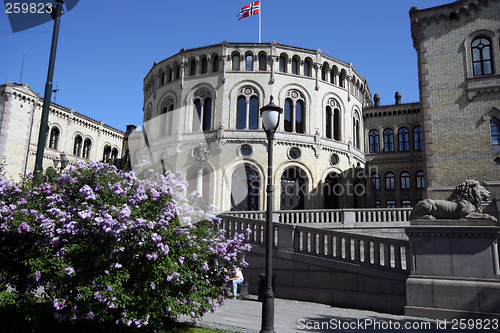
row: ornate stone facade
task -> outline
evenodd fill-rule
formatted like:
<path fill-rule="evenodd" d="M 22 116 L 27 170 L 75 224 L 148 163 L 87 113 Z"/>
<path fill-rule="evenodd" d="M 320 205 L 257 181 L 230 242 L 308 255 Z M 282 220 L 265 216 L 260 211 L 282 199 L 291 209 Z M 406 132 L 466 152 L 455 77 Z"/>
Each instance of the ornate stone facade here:
<path fill-rule="evenodd" d="M 17 180 L 34 170 L 43 101 L 39 95 L 34 93 L 28 85 L 22 85 L 8 82 L 4 85 L 0 85 L 0 158 L 5 164 L 5 170 L 7 177 Z M 49 113 L 48 130 L 43 162 L 43 168 L 54 167 L 53 160 L 65 151 L 70 164 L 85 159 L 96 161 L 118 160 L 121 156 L 124 133 L 108 126 L 103 123 L 91 119 L 70 109 L 51 103 Z"/>
<path fill-rule="evenodd" d="M 366 182 L 361 179 L 365 164 L 362 113 L 363 108 L 371 105 L 371 95 L 365 81 L 354 69 L 350 63 L 345 63 L 324 54 L 319 50 L 311 50 L 272 43 L 266 44 L 236 44 L 225 42 L 221 44 L 188 50 L 184 50 L 154 65 L 144 80 L 144 127 L 149 145 L 130 152 L 133 157 L 146 156 L 166 170 L 182 170 L 190 182 L 189 192 L 197 187 L 193 183 L 203 181 L 203 197 L 222 210 L 263 210 L 265 206 L 265 183 L 267 172 L 267 139 L 262 127 L 259 110 L 268 103 L 272 94 L 276 104 L 284 109 L 276 136 L 274 155 L 273 181 L 276 186 L 274 208 L 279 209 L 363 207 Z M 192 153 L 201 141 L 210 152 L 210 158 L 197 160 Z M 172 105 L 172 109 L 165 108 L 166 103 Z"/>

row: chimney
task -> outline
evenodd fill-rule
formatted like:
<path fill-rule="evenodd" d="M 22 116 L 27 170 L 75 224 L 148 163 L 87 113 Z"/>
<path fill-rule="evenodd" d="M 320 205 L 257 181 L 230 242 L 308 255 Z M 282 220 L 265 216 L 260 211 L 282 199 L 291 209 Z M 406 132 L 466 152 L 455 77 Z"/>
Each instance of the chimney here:
<path fill-rule="evenodd" d="M 396 92 L 395 97 L 395 101 L 396 103 L 394 104 L 398 105 L 401 104 L 401 100 L 402 96 L 400 92 L 398 92 L 400 91 Z"/>
<path fill-rule="evenodd" d="M 379 94 L 375 94 L 374 97 L 375 107 L 380 107 L 380 98 Z"/>

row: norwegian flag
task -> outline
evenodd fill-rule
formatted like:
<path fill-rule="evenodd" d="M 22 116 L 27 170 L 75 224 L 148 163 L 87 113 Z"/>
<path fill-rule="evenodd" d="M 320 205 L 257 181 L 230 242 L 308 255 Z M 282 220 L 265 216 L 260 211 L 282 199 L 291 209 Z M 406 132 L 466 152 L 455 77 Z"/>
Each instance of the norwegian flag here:
<path fill-rule="evenodd" d="M 249 16 L 256 15 L 260 14 L 259 13 L 260 5 L 260 1 L 257 1 L 253 3 L 247 5 L 242 8 L 238 15 L 239 19 L 237 20 L 240 20 Z"/>

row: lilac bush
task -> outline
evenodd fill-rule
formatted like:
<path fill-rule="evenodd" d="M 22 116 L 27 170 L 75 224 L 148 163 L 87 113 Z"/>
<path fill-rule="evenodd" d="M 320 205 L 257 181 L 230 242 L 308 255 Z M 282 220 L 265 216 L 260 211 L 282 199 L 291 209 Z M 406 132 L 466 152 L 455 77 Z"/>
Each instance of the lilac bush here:
<path fill-rule="evenodd" d="M 75 322 L 89 320 L 135 327 L 144 330 L 156 330 L 182 314 L 189 315 L 195 321 L 208 311 L 215 311 L 224 299 L 225 287 L 224 267 L 233 265 L 245 267 L 244 253 L 250 249 L 246 242 L 248 230 L 228 240 L 217 226 L 219 220 L 185 197 L 186 185 L 180 174 L 159 175 L 151 171 L 141 180 L 132 172 L 124 173 L 109 165 L 95 162 L 81 163 L 56 177 L 45 177 L 45 181 L 36 185 L 31 176 L 19 183 L 11 182 L 2 177 L 0 181 L 0 284 L 12 286 L 20 295 L 30 295 L 40 287 L 44 287 L 44 296 L 49 298 L 54 307 L 54 317 L 58 320 Z"/>

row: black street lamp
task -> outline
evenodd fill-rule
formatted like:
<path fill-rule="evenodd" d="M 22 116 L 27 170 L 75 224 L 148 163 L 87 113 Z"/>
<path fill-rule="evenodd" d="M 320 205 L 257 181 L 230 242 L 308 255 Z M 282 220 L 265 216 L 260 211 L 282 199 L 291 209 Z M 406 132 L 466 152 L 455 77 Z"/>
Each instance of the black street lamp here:
<path fill-rule="evenodd" d="M 39 180 L 39 177 L 43 170 L 43 159 L 45 144 L 47 127 L 52 89 L 52 83 L 54 70 L 57 45 L 59 31 L 60 19 L 62 12 L 62 5 L 65 0 L 56 0 L 56 6 L 52 8 L 51 15 L 54 21 L 54 26 L 49 61 L 49 65 L 45 89 L 40 128 L 37 149 L 34 175 L 36 180 Z"/>
<path fill-rule="evenodd" d="M 272 205 L 274 188 L 272 184 L 273 147 L 274 135 L 279 124 L 280 116 L 283 111 L 280 107 L 274 104 L 273 100 L 273 96 L 270 96 L 270 103 L 260 109 L 262 119 L 262 123 L 268 139 L 268 156 L 267 195 L 266 230 L 266 287 L 263 295 L 262 318 L 262 324 L 260 333 L 274 333 L 274 295 L 272 287 L 272 245 L 273 240 L 272 233 L 273 229 L 272 212 L 273 210 Z"/>
<path fill-rule="evenodd" d="M 67 165 L 68 165 L 69 161 L 66 157 L 66 155 L 64 152 L 60 154 L 60 159 L 56 157 L 53 161 L 55 168 L 57 169 L 59 162 L 61 162 L 60 171 L 61 173 Z"/>

